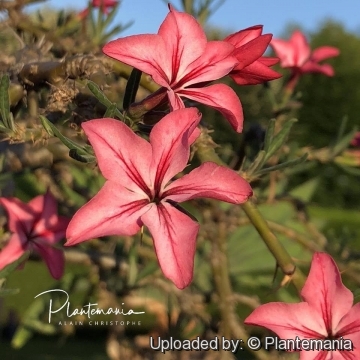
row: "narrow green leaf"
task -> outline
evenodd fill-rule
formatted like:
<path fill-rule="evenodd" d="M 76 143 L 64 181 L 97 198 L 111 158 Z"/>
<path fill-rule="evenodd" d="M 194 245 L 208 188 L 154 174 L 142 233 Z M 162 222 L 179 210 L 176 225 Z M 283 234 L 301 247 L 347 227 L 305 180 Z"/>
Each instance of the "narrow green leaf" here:
<path fill-rule="evenodd" d="M 70 157 L 76 160 L 81 162 L 88 163 L 94 162 L 96 161 L 96 157 L 94 155 L 88 154 L 83 154 L 79 153 L 78 149 L 70 149 L 69 154 Z"/>
<path fill-rule="evenodd" d="M 11 130 L 0 124 L 0 132 L 2 132 L 10 134 L 12 133 L 12 130 Z"/>
<path fill-rule="evenodd" d="M 117 106 L 116 105 L 116 104 L 111 102 L 95 83 L 89 80 L 88 81 L 87 85 L 89 89 L 99 101 L 101 103 L 108 108 L 113 105 Z M 118 109 L 116 106 L 115 114 L 120 120 L 124 121 L 124 118 L 122 114 Z"/>
<path fill-rule="evenodd" d="M 285 123 L 282 128 L 279 132 L 274 138 L 270 145 L 269 144 L 269 149 L 265 157 L 265 161 L 266 161 L 280 149 L 285 142 L 290 131 L 294 123 L 297 122 L 297 119 L 291 119 Z"/>
<path fill-rule="evenodd" d="M 61 134 L 61 132 L 57 129 L 55 125 L 50 122 L 46 117 L 40 115 L 40 119 L 44 128 L 50 135 L 58 137 L 62 143 L 66 146 L 71 150 L 76 150 L 76 152 L 80 155 L 88 156 L 90 154 L 85 150 L 84 146 L 82 146 L 70 139 Z"/>
<path fill-rule="evenodd" d="M 303 162 L 307 159 L 308 154 L 307 153 L 305 154 L 299 158 L 292 160 L 266 168 L 263 169 L 258 171 L 256 174 L 256 176 L 260 176 L 276 170 L 278 170 L 295 166 L 302 163 Z"/>
<path fill-rule="evenodd" d="M 142 73 L 143 72 L 139 70 L 135 68 L 134 68 L 131 73 L 126 86 L 123 103 L 123 109 L 127 110 L 134 101 L 138 90 Z"/>
<path fill-rule="evenodd" d="M 250 176 L 254 173 L 259 169 L 260 169 L 264 162 L 266 153 L 265 152 L 264 150 L 260 150 L 256 158 L 251 165 L 246 171 L 247 175 Z"/>
<path fill-rule="evenodd" d="M 106 29 L 106 27 L 110 25 L 110 23 L 114 20 L 115 16 L 117 13 L 118 7 L 120 3 L 117 3 L 107 15 L 105 18 L 105 20 L 103 22 L 103 28 Z"/>
<path fill-rule="evenodd" d="M 7 129 L 14 130 L 13 123 L 13 122 L 10 116 L 10 106 L 8 90 L 10 85 L 10 81 L 9 76 L 6 74 L 1 77 L 0 82 L 0 112 L 2 119 L 4 125 Z"/>
<path fill-rule="evenodd" d="M 276 121 L 275 119 L 271 119 L 269 122 L 266 132 L 264 144 L 264 151 L 267 153 L 273 140 L 275 125 Z"/>
<path fill-rule="evenodd" d="M 336 144 L 340 141 L 340 139 L 344 136 L 346 128 L 348 121 L 348 117 L 346 114 L 342 119 L 340 125 L 337 135 Z"/>
<path fill-rule="evenodd" d="M 354 137 L 357 132 L 357 127 L 354 127 L 353 130 L 346 135 L 342 137 L 332 149 L 332 155 L 335 156 L 339 154 L 348 147 L 351 141 Z"/>
<path fill-rule="evenodd" d="M 114 117 L 116 113 L 117 108 L 115 104 L 113 104 L 109 106 L 106 111 L 103 117 L 104 118 L 114 118 Z"/>

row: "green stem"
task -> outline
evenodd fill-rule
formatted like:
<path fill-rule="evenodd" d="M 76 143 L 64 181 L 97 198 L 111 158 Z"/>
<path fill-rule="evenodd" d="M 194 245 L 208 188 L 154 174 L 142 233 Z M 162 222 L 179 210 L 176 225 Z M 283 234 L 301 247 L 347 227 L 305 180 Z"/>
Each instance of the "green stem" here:
<path fill-rule="evenodd" d="M 242 205 L 242 207 L 249 219 L 256 229 L 270 251 L 276 260 L 278 265 L 284 274 L 290 276 L 296 288 L 300 292 L 305 282 L 305 278 L 301 271 L 297 268 L 289 254 L 270 229 L 266 221 L 258 210 L 256 206 L 253 202 L 249 201 Z M 208 133 L 203 129 L 201 136 L 197 140 L 195 144 L 198 156 L 202 162 L 211 161 L 223 166 L 224 164 L 220 158 L 219 158 L 214 149 L 214 144 Z"/>
<path fill-rule="evenodd" d="M 242 207 L 249 219 L 256 229 L 268 248 L 276 260 L 278 265 L 281 269 L 284 274 L 290 276 L 296 288 L 300 292 L 305 282 L 305 278 L 300 269 L 296 267 L 291 257 L 283 246 L 271 230 L 268 224 L 259 211 L 254 203 L 250 200 L 243 204 L 242 203 Z"/>

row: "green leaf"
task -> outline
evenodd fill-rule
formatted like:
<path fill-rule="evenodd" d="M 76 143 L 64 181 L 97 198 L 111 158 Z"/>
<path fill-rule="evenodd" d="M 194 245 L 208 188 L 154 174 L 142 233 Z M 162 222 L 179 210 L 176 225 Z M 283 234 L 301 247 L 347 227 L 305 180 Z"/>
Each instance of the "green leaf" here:
<path fill-rule="evenodd" d="M 270 145 L 268 145 L 269 148 L 267 153 L 266 154 L 265 158 L 265 162 L 280 149 L 285 142 L 290 131 L 294 123 L 297 122 L 297 119 L 291 119 L 285 123 L 282 128 L 279 132 L 273 139 L 273 140 Z"/>
<path fill-rule="evenodd" d="M 104 118 L 114 118 L 116 113 L 117 107 L 115 104 L 113 104 L 109 106 L 106 111 L 103 117 Z"/>
<path fill-rule="evenodd" d="M 336 145 L 332 148 L 332 156 L 335 156 L 339 154 L 348 147 L 351 141 L 354 137 L 357 132 L 357 127 L 354 127 L 353 130 L 339 140 Z"/>
<path fill-rule="evenodd" d="M 264 150 L 260 150 L 256 158 L 251 165 L 246 171 L 247 175 L 250 176 L 263 166 L 263 162 L 264 164 L 266 154 Z"/>
<path fill-rule="evenodd" d="M 70 139 L 61 134 L 61 132 L 57 129 L 55 125 L 50 122 L 46 117 L 40 115 L 40 119 L 43 126 L 49 135 L 58 137 L 61 142 L 70 149 L 69 156 L 79 161 L 86 162 L 91 162 L 96 161 L 92 151 L 90 152 L 91 147 L 87 146 L 89 145 L 82 146 Z"/>
<path fill-rule="evenodd" d="M 84 154 L 80 153 L 78 149 L 70 149 L 69 152 L 69 156 L 74 159 L 81 162 L 87 163 L 91 163 L 96 161 L 96 157 L 94 155 L 88 154 Z"/>
<path fill-rule="evenodd" d="M 106 29 L 106 27 L 110 25 L 110 23 L 114 20 L 115 16 L 117 13 L 118 6 L 121 4 L 119 3 L 118 2 L 106 16 L 104 21 L 103 22 L 103 28 Z"/>
<path fill-rule="evenodd" d="M 8 129 L 14 132 L 15 128 L 15 127 L 12 115 L 10 111 L 10 107 L 9 96 L 8 91 L 10 84 L 9 76 L 6 74 L 1 77 L 0 82 L 0 112 L 4 126 Z"/>
<path fill-rule="evenodd" d="M 124 121 L 124 118 L 122 114 L 118 109 L 115 103 L 112 103 L 94 82 L 93 82 L 89 80 L 88 81 L 87 85 L 89 89 L 99 101 L 102 104 L 107 108 L 111 107 L 113 104 L 116 107 L 115 114 L 120 120 Z"/>
<path fill-rule="evenodd" d="M 274 134 L 275 125 L 276 121 L 275 119 L 271 119 L 269 122 L 266 132 L 265 136 L 264 145 L 264 150 L 267 154 L 269 152 L 270 146 L 273 140 Z"/>
<path fill-rule="evenodd" d="M 276 170 L 278 170 L 295 166 L 304 162 L 305 161 L 306 161 L 308 155 L 307 153 L 305 154 L 299 158 L 295 159 L 270 167 L 259 170 L 256 174 L 256 176 L 260 176 Z"/>
<path fill-rule="evenodd" d="M 131 73 L 126 86 L 123 102 L 123 109 L 127 110 L 134 101 L 138 90 L 141 78 L 142 73 L 143 72 L 139 70 L 135 68 L 134 68 Z"/>

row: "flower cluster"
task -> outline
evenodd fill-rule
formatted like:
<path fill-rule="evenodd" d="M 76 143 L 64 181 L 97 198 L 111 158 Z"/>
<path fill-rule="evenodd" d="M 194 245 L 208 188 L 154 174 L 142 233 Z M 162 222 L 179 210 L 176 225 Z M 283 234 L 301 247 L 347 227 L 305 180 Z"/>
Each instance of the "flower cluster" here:
<path fill-rule="evenodd" d="M 185 109 L 184 98 L 207 105 L 220 111 L 238 133 L 243 129 L 243 115 L 240 101 L 236 93 L 227 85 L 213 82 L 229 74 L 238 84 L 255 84 L 278 78 L 279 74 L 270 68 L 278 59 L 262 57 L 272 37 L 270 34 L 262 35 L 262 26 L 257 26 L 240 31 L 221 41 L 208 41 L 204 31 L 196 19 L 169 6 L 170 11 L 156 34 L 134 35 L 112 41 L 105 45 L 103 50 L 106 55 L 136 68 L 150 75 L 161 88 L 142 102 L 148 107 L 156 95 L 157 103 L 151 108 L 168 103 L 171 112 L 161 119 L 151 130 L 149 143 L 123 124 L 113 119 L 97 119 L 89 121 L 82 126 L 93 148 L 106 183 L 96 196 L 75 214 L 67 230 L 67 245 L 73 245 L 88 239 L 108 235 L 134 235 L 144 225 L 148 228 L 153 238 L 156 254 L 163 273 L 179 288 L 187 287 L 192 279 L 196 240 L 199 225 L 179 206 L 180 202 L 200 197 L 212 198 L 236 204 L 244 203 L 252 194 L 252 188 L 237 172 L 208 161 L 173 183 L 170 180 L 184 169 L 189 159 L 191 143 L 199 136 L 198 126 L 201 116 L 195 108 Z"/>

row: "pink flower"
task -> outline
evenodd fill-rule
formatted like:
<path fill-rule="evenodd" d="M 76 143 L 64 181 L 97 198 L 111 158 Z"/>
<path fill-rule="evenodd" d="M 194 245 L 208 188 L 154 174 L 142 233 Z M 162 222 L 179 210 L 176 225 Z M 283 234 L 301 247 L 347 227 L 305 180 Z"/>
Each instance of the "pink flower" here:
<path fill-rule="evenodd" d="M 336 47 L 324 46 L 320 47 L 312 51 L 303 33 L 297 30 L 292 35 L 289 41 L 278 39 L 273 39 L 270 44 L 273 48 L 276 54 L 280 59 L 281 66 L 284 68 L 291 68 L 294 74 L 313 73 L 321 73 L 328 76 L 334 76 L 334 71 L 331 65 L 327 64 L 318 64 L 322 61 L 329 58 L 339 56 L 339 51 Z"/>
<path fill-rule="evenodd" d="M 4 207 L 8 214 L 8 227 L 12 234 L 8 242 L 0 252 L 0 269 L 1 269 L 20 258 L 27 250 L 38 252 L 44 259 L 51 274 L 55 279 L 59 279 L 63 275 L 64 269 L 64 256 L 62 250 L 55 248 L 54 245 L 64 238 L 65 232 L 70 219 L 57 215 L 57 205 L 56 200 L 48 190 L 45 195 L 41 195 L 34 198 L 27 204 L 22 202 L 16 198 L 0 198 L 0 204 Z"/>
<path fill-rule="evenodd" d="M 222 41 L 212 41 L 208 42 L 205 34 L 199 23 L 189 14 L 177 12 L 169 5 L 170 11 L 159 29 L 158 34 L 152 34 L 136 35 L 118 39 L 110 42 L 103 47 L 103 52 L 110 57 L 132 66 L 152 76 L 152 79 L 166 90 L 172 110 L 184 108 L 182 97 L 194 100 L 214 108 L 221 112 L 236 131 L 241 132 L 243 124 L 243 116 L 241 104 L 236 94 L 229 86 L 222 84 L 217 84 L 206 86 L 209 82 L 219 79 L 227 75 L 239 61 L 232 55 L 234 48 L 230 43 Z"/>
<path fill-rule="evenodd" d="M 250 185 L 234 171 L 210 162 L 205 163 L 179 179 L 169 182 L 173 177 L 184 169 L 188 162 L 190 151 L 189 138 L 202 117 L 195 108 L 177 110 L 167 115 L 154 126 L 150 134 L 150 143 L 137 135 L 124 124 L 114 119 L 95 119 L 82 124 L 84 130 L 93 146 L 100 170 L 107 181 L 99 193 L 76 213 L 71 221 L 67 230 L 67 245 L 73 245 L 88 239 L 109 235 L 135 235 L 143 225 L 147 226 L 153 238 L 155 249 L 160 266 L 165 276 L 174 282 L 178 288 L 185 288 L 192 280 L 196 238 L 200 226 L 182 211 L 176 203 L 200 197 L 214 198 L 232 203 L 243 203 L 253 194 Z"/>
<path fill-rule="evenodd" d="M 299 339 L 337 339 L 341 337 L 346 340 L 350 340 L 354 348 L 353 351 L 300 351 L 300 360 L 325 360 L 329 359 L 338 360 L 344 359 L 355 360 L 360 359 L 360 303 L 353 306 L 353 293 L 343 285 L 339 271 L 333 259 L 327 253 L 315 253 L 312 262 L 308 278 L 301 292 L 301 296 L 304 301 L 296 304 L 288 304 L 279 302 L 269 303 L 258 307 L 244 322 L 249 325 L 258 325 L 272 330 L 282 339 L 295 339 L 298 335 Z"/>
<path fill-rule="evenodd" d="M 118 3 L 118 1 L 114 0 L 92 0 L 91 6 L 94 8 L 100 8 L 100 11 L 104 14 L 106 15 L 109 14 L 109 9 L 111 9 L 117 5 Z M 83 19 L 87 17 L 89 13 L 89 8 L 85 8 L 85 9 L 81 11 L 78 15 L 81 19 Z"/>
<path fill-rule="evenodd" d="M 271 34 L 266 34 L 262 35 L 262 31 L 263 27 L 260 24 L 237 32 L 228 36 L 224 40 L 234 45 L 236 49 L 233 55 L 240 61 L 230 73 L 230 75 L 237 84 L 244 85 L 253 85 L 276 79 L 282 76 L 282 75 L 271 69 L 270 66 L 274 65 L 280 60 L 277 58 L 263 57 L 262 55 L 266 50 L 271 40 L 272 36 Z"/>
<path fill-rule="evenodd" d="M 354 137 L 351 141 L 351 143 L 350 144 L 355 147 L 359 148 L 360 146 L 360 132 L 357 132 Z"/>

